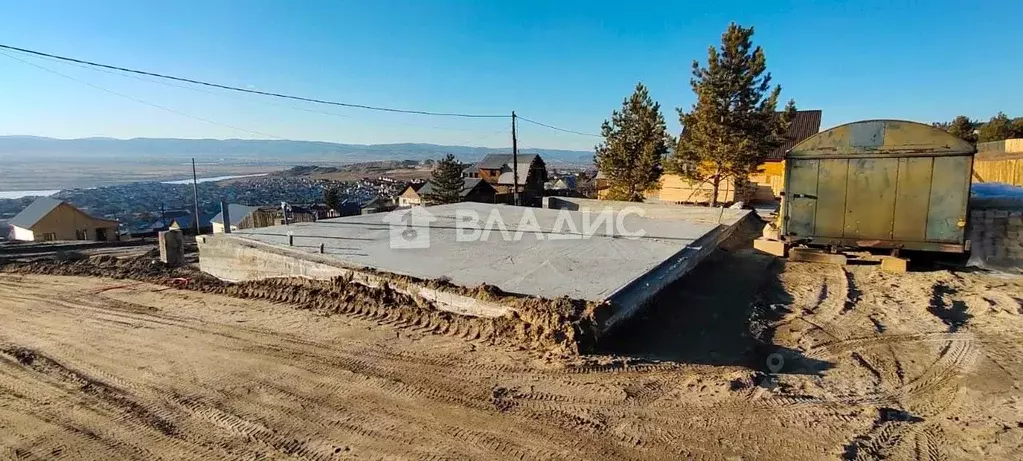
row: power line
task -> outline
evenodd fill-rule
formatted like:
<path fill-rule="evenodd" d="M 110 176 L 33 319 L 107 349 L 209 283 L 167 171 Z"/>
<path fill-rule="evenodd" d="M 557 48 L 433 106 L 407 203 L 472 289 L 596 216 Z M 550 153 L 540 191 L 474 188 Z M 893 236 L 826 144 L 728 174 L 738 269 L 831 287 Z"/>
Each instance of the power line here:
<path fill-rule="evenodd" d="M 471 118 L 508 118 L 509 115 L 476 114 L 437 112 L 400 109 L 324 100 L 231 86 L 187 78 L 105 64 L 0 44 L 0 48 L 58 61 L 109 73 L 176 87 L 199 91 L 195 88 L 170 84 L 123 74 L 126 73 L 152 77 L 238 92 L 313 103 L 386 112 L 420 115 Z M 218 123 L 181 113 L 165 107 L 159 106 L 88 83 L 4 53 L 6 56 L 110 93 L 189 117 L 217 124 Z M 590 137 L 602 137 L 599 135 L 571 130 L 519 116 L 518 119 L 535 125 L 561 132 Z M 299 110 L 348 118 L 345 115 L 292 106 L 284 106 Z M 449 129 L 461 131 L 476 131 L 471 130 L 443 127 L 426 127 L 440 129 Z M 230 128 L 256 133 L 251 131 L 235 127 Z M 258 133 L 265 136 L 269 135 Z"/>
<path fill-rule="evenodd" d="M 52 54 L 1 44 L 0 48 L 44 57 L 96 67 L 154 77 L 233 91 L 321 104 L 363 109 L 387 112 L 435 116 L 441 116 L 471 118 L 508 118 L 507 115 L 474 114 L 435 112 L 415 110 L 408 110 L 325 100 L 243 88 L 151 72 L 116 66 Z"/>
<path fill-rule="evenodd" d="M 246 99 L 241 96 L 236 96 L 192 86 L 179 84 L 136 75 L 123 73 L 76 63 L 40 56 L 40 58 L 53 62 L 65 65 L 69 65 L 96 72 L 100 72 L 124 78 L 129 78 L 144 82 L 157 84 L 175 88 L 183 89 L 200 93 L 233 99 L 257 102 L 268 106 L 287 108 L 317 114 L 328 115 L 346 119 L 353 119 L 353 116 L 327 111 L 314 109 L 286 103 L 278 103 L 260 99 Z M 392 121 L 387 123 L 396 125 L 420 128 L 468 132 L 481 132 L 478 129 L 416 124 Z"/>
<path fill-rule="evenodd" d="M 222 123 L 201 117 L 192 115 L 167 107 L 146 101 L 78 79 L 63 73 L 11 55 L 7 53 L 0 52 L 3 55 L 15 60 L 42 70 L 62 77 L 126 99 L 145 105 L 173 113 L 184 117 L 227 128 L 249 133 L 260 136 L 278 139 L 286 139 L 270 134 L 256 131 Z"/>
<path fill-rule="evenodd" d="M 592 134 L 575 131 L 561 128 L 540 122 L 523 117 L 521 116 L 516 117 L 520 120 L 540 126 L 562 132 L 584 136 L 595 137 L 603 137 L 600 135 Z"/>

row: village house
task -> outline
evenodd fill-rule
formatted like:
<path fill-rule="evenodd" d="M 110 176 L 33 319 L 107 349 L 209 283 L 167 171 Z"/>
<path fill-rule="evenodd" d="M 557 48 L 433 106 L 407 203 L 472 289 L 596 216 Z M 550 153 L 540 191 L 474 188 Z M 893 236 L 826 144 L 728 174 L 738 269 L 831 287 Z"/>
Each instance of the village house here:
<path fill-rule="evenodd" d="M 40 197 L 33 202 L 8 222 L 11 229 L 10 236 L 11 240 L 28 241 L 86 240 L 93 241 L 111 241 L 119 239 L 118 229 L 119 225 L 118 221 L 93 217 L 66 202 L 46 197 Z"/>
<path fill-rule="evenodd" d="M 786 134 L 786 140 L 784 144 L 773 151 L 761 165 L 757 172 L 750 175 L 749 180 L 757 186 L 753 200 L 770 201 L 780 196 L 784 188 L 784 157 L 787 151 L 800 142 L 816 134 L 820 131 L 822 116 L 822 110 L 797 111 Z"/>
<path fill-rule="evenodd" d="M 331 208 L 325 204 L 318 203 L 316 204 L 302 206 L 315 215 L 316 220 L 328 219 L 341 217 L 341 213 L 337 210 Z"/>
<path fill-rule="evenodd" d="M 370 214 L 390 211 L 395 209 L 396 207 L 394 200 L 382 196 L 378 196 L 362 205 L 361 210 L 361 214 Z"/>
<path fill-rule="evenodd" d="M 545 183 L 544 187 L 546 195 L 573 196 L 577 190 L 577 177 L 572 175 L 561 175 L 563 176 L 551 179 Z"/>
<path fill-rule="evenodd" d="M 769 154 L 757 170 L 745 178 L 728 178 L 720 182 L 717 199 L 718 203 L 728 203 L 740 201 L 756 201 L 771 202 L 781 195 L 784 185 L 784 154 L 798 143 L 819 132 L 822 114 L 822 110 L 797 111 L 786 134 L 786 142 Z M 663 174 L 657 189 L 649 190 L 644 194 L 646 198 L 670 203 L 709 203 L 714 188 L 709 182 L 693 183 L 677 174 Z"/>
<path fill-rule="evenodd" d="M 397 198 L 399 208 L 408 208 L 418 206 L 424 205 L 422 197 L 418 192 L 426 183 L 411 183 L 404 190 Z"/>
<path fill-rule="evenodd" d="M 228 208 L 231 224 L 231 230 L 259 228 L 287 224 L 305 222 L 315 222 L 318 214 L 312 209 L 296 205 L 287 205 L 286 210 L 281 206 L 269 206 L 255 207 L 229 203 Z M 223 233 L 226 229 L 221 211 L 211 219 L 213 233 Z"/>
<path fill-rule="evenodd" d="M 253 227 L 251 215 L 258 210 L 258 207 L 247 206 L 238 204 L 228 204 L 228 212 L 230 221 L 229 225 L 231 231 Z M 213 233 L 224 233 L 226 228 L 223 216 L 223 211 L 214 216 L 211 220 Z"/>
<path fill-rule="evenodd" d="M 187 233 L 191 233 L 195 231 L 194 228 L 195 224 L 193 221 L 191 212 L 186 214 L 177 216 L 170 220 L 169 229 L 177 230 L 181 230 Z M 199 234 L 212 232 L 213 225 L 212 222 L 213 215 L 200 214 L 199 227 Z"/>
<path fill-rule="evenodd" d="M 463 177 L 463 186 L 460 192 L 460 201 L 467 202 L 492 203 L 496 203 L 497 195 L 494 187 L 480 178 Z M 424 184 L 413 184 L 408 186 L 398 198 L 399 202 L 399 207 L 405 208 L 430 205 L 431 203 L 428 196 L 434 192 L 434 188 L 433 183 L 428 182 Z"/>
<path fill-rule="evenodd" d="M 529 204 L 537 202 L 544 194 L 544 185 L 548 180 L 546 166 L 539 154 L 518 154 L 517 179 L 513 176 L 513 154 L 489 154 L 476 164 L 465 168 L 462 174 L 463 178 L 471 179 L 480 178 L 494 188 L 497 202 L 509 203 L 512 201 L 514 184 L 517 184 L 522 204 Z"/>

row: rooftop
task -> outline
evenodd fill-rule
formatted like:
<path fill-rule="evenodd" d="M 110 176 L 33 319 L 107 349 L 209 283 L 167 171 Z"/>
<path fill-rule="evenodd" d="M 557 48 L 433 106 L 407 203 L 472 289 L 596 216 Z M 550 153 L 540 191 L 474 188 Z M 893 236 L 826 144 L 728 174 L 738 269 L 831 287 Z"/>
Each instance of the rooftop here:
<path fill-rule="evenodd" d="M 47 197 L 39 197 L 23 210 L 8 221 L 9 225 L 27 229 L 31 228 L 43 218 L 59 206 L 65 202 Z M 115 222 L 117 221 L 93 217 L 82 211 L 74 208 L 94 220 L 103 221 Z"/>
<path fill-rule="evenodd" d="M 482 159 L 476 166 L 476 168 L 489 169 L 500 169 L 506 165 L 510 166 L 513 161 L 514 156 L 510 153 L 506 154 L 489 154 Z M 539 155 L 535 154 L 518 154 L 518 162 L 520 165 L 525 164 L 530 164 Z"/>
<path fill-rule="evenodd" d="M 794 117 L 786 134 L 786 142 L 772 152 L 767 157 L 768 160 L 780 160 L 784 159 L 786 152 L 800 142 L 819 132 L 822 118 L 822 110 L 802 110 L 796 112 Z"/>
<path fill-rule="evenodd" d="M 241 222 L 245 218 L 255 211 L 259 209 L 259 207 L 248 206 L 237 204 L 228 204 L 228 211 L 232 226 L 238 226 Z M 211 219 L 211 223 L 224 224 L 223 215 L 222 212 L 217 214 Z"/>

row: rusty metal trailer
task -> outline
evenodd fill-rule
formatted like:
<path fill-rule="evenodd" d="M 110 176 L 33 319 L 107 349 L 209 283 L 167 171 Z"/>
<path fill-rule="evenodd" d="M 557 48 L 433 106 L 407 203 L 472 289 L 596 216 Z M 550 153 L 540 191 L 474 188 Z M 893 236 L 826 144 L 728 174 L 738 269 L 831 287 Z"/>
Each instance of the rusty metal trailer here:
<path fill-rule="evenodd" d="M 893 120 L 868 120 L 842 125 L 817 134 L 796 145 L 786 154 L 785 189 L 782 203 L 781 236 L 786 245 L 805 244 L 813 246 L 900 249 L 961 253 L 970 249 L 965 233 L 973 162 L 976 147 L 938 128 L 914 122 Z"/>

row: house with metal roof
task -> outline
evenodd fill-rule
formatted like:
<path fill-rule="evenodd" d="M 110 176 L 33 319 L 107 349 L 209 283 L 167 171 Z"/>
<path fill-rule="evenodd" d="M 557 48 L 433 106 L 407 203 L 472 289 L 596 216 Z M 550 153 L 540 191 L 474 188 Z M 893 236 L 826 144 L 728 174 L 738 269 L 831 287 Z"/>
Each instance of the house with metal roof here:
<path fill-rule="evenodd" d="M 785 154 L 797 144 L 819 132 L 821 126 L 822 110 L 802 110 L 796 112 L 786 133 L 785 142 L 771 153 L 760 166 L 757 172 L 750 175 L 749 180 L 756 187 L 752 200 L 770 201 L 780 196 L 784 186 L 784 162 Z"/>
<path fill-rule="evenodd" d="M 251 215 L 259 209 L 259 207 L 241 205 L 239 204 L 228 204 L 228 213 L 230 221 L 229 225 L 232 231 L 244 228 L 253 227 L 251 224 L 252 220 Z M 213 231 L 215 233 L 224 233 L 226 226 L 223 217 L 223 212 L 215 215 L 211 220 Z"/>
<path fill-rule="evenodd" d="M 495 190 L 498 201 L 508 201 L 513 193 L 513 189 L 517 184 L 519 193 L 523 195 L 523 204 L 528 203 L 543 195 L 544 183 L 548 180 L 546 166 L 540 155 L 536 154 L 519 154 L 516 160 L 512 154 L 489 154 L 476 164 L 463 170 L 463 177 L 472 179 L 479 178 L 491 185 Z"/>
<path fill-rule="evenodd" d="M 784 154 L 795 145 L 819 132 L 822 118 L 822 110 L 802 110 L 796 112 L 786 133 L 785 142 L 767 155 L 756 171 L 752 173 L 746 178 L 728 178 L 719 184 L 717 203 L 728 203 L 740 201 L 759 201 L 770 202 L 775 200 L 782 191 L 784 183 Z M 675 203 L 708 203 L 713 193 L 713 186 L 708 182 L 695 183 L 675 174 L 663 174 L 659 182 L 659 188 L 645 192 L 646 198 Z M 607 191 L 602 191 L 597 194 L 602 197 Z"/>
<path fill-rule="evenodd" d="M 394 200 L 381 196 L 377 196 L 363 204 L 361 208 L 361 214 L 370 214 L 390 211 L 395 209 L 396 207 Z"/>
<path fill-rule="evenodd" d="M 96 218 L 63 201 L 46 197 L 39 197 L 7 223 L 11 229 L 10 236 L 11 240 L 32 241 L 80 240 L 99 241 L 113 241 L 119 238 L 118 229 L 119 221 Z"/>
<path fill-rule="evenodd" d="M 488 203 L 495 203 L 496 197 L 496 192 L 495 188 L 481 178 L 469 178 L 467 177 L 463 179 L 463 185 L 459 194 L 461 201 Z M 408 186 L 404 192 L 399 196 L 399 206 L 403 208 L 419 206 L 429 205 L 431 201 L 429 196 L 435 193 L 434 184 L 428 181 L 424 184 L 415 184 Z"/>
<path fill-rule="evenodd" d="M 193 219 L 192 213 L 184 213 L 186 214 L 176 216 L 169 220 L 169 228 L 188 231 L 194 231 L 195 223 Z M 215 215 L 204 214 L 200 214 L 200 218 L 198 224 L 200 233 L 212 232 L 212 219 Z"/>

